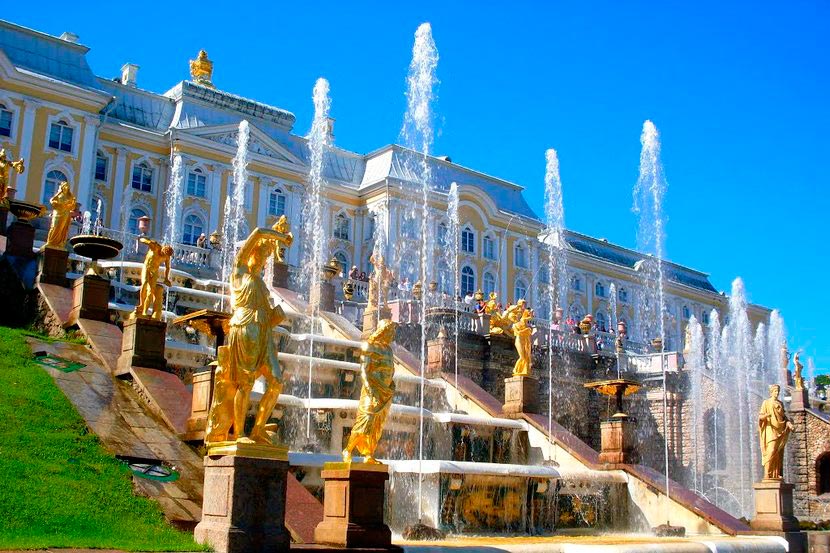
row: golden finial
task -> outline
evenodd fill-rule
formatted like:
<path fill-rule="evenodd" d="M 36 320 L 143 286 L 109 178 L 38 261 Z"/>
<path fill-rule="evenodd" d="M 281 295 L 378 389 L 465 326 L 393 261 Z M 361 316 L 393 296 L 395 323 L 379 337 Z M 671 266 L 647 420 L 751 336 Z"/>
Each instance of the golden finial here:
<path fill-rule="evenodd" d="M 213 62 L 208 59 L 207 51 L 203 50 L 200 50 L 196 60 L 190 60 L 190 70 L 191 80 L 198 84 L 212 88 L 215 88 L 211 80 L 213 68 Z"/>

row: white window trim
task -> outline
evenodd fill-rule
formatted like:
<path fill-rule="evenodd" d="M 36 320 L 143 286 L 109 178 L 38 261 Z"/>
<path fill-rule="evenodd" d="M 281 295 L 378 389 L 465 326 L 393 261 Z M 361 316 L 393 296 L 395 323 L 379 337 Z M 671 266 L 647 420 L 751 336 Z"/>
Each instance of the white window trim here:
<path fill-rule="evenodd" d="M 79 144 L 83 139 L 81 132 L 81 123 L 67 111 L 48 116 L 46 125 L 43 149 L 44 153 L 54 153 L 58 155 L 68 156 L 74 159 L 78 158 Z M 72 147 L 70 152 L 49 147 L 49 141 L 52 125 L 63 120 L 66 122 L 67 126 L 73 129 Z"/>
<path fill-rule="evenodd" d="M 18 141 L 18 129 L 21 124 L 21 111 L 19 106 L 13 101 L 11 97 L 0 92 L 0 104 L 4 105 L 6 110 L 12 112 L 12 123 L 10 136 L 0 136 L 0 140 L 11 142 L 12 145 L 17 145 Z"/>
<path fill-rule="evenodd" d="M 188 168 L 185 176 L 184 189 L 185 195 L 195 199 L 207 200 L 209 195 L 210 183 L 210 172 L 200 165 L 195 165 Z M 188 193 L 189 180 L 191 174 L 204 178 L 204 195 L 192 194 Z"/>
<path fill-rule="evenodd" d="M 332 238 L 350 242 L 354 235 L 354 221 L 345 210 L 340 210 L 334 214 L 332 220 Z M 338 236 L 338 223 L 341 216 L 343 217 L 348 224 L 348 236 L 345 238 Z"/>
<path fill-rule="evenodd" d="M 128 174 L 128 180 L 129 188 L 134 192 L 151 196 L 154 196 L 157 190 L 160 169 L 153 162 L 148 156 L 143 156 L 131 161 Z M 145 191 L 132 187 L 134 169 L 143 162 L 148 166 L 148 168 L 152 170 L 151 189 L 150 191 Z"/>
<path fill-rule="evenodd" d="M 460 229 L 459 236 L 461 243 L 459 250 L 460 253 L 466 255 L 471 256 L 475 256 L 477 252 L 477 231 L 470 225 L 466 225 Z M 464 234 L 469 232 L 472 236 L 472 251 L 467 251 L 464 247 L 465 245 Z"/>
<path fill-rule="evenodd" d="M 102 183 L 109 186 L 114 178 L 115 167 L 114 166 L 114 157 L 105 148 L 100 147 L 96 149 L 95 156 L 95 160 L 93 166 L 93 181 L 97 183 Z M 97 165 L 98 152 L 102 153 L 103 157 L 107 159 L 107 171 L 106 180 L 100 180 L 95 177 L 95 169 Z"/>

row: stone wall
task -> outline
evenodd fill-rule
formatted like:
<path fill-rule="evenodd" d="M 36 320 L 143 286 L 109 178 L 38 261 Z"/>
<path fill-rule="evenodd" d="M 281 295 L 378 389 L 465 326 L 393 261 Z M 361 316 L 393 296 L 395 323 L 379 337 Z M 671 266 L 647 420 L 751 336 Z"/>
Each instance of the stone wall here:
<path fill-rule="evenodd" d="M 824 414 L 814 410 L 800 409 L 789 412 L 795 427 L 787 446 L 789 466 L 788 474 L 794 485 L 794 513 L 801 520 L 821 521 L 830 520 L 830 493 L 817 495 L 818 487 L 816 465 L 818 458 L 823 454 L 830 452 L 830 419 Z"/>

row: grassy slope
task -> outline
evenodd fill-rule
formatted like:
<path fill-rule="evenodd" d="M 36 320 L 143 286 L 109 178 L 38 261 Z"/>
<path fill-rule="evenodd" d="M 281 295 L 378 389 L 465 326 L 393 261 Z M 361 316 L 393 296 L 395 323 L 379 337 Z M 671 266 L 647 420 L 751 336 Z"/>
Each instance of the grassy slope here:
<path fill-rule="evenodd" d="M 82 419 L 48 374 L 38 365 L 29 360 L 31 354 L 21 331 L 0 327 L 0 549 L 60 547 L 142 550 L 196 550 L 202 548 L 193 542 L 192 535 L 177 531 L 165 522 L 159 506 L 151 500 L 133 495 L 130 471 L 105 451 L 95 436 L 89 433 Z"/>

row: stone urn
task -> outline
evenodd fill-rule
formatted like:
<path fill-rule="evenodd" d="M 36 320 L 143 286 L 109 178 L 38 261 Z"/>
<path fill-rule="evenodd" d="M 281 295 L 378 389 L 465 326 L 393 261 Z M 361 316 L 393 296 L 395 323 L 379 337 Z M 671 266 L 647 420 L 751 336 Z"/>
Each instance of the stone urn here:
<path fill-rule="evenodd" d="M 413 298 L 418 301 L 420 301 L 422 297 L 423 293 L 423 289 L 422 285 L 420 281 L 418 281 L 413 285 L 412 292 Z"/>
<path fill-rule="evenodd" d="M 221 236 L 218 231 L 213 231 L 209 237 L 209 243 L 213 249 L 220 249 L 221 245 Z"/>
<path fill-rule="evenodd" d="M 139 234 L 145 235 L 149 233 L 150 227 L 151 218 L 147 216 L 142 216 L 137 219 L 138 224 L 138 228 Z"/>
<path fill-rule="evenodd" d="M 95 235 L 77 235 L 68 240 L 74 252 L 81 256 L 90 258 L 92 262 L 86 274 L 88 274 L 100 276 L 101 271 L 98 268 L 97 262 L 101 259 L 110 259 L 116 257 L 120 252 L 123 246 L 119 241 L 107 237 Z"/>
<path fill-rule="evenodd" d="M 349 279 L 345 279 L 342 288 L 344 296 L 347 301 L 351 301 L 353 297 L 355 290 L 354 283 Z"/>
<path fill-rule="evenodd" d="M 579 326 L 580 332 L 585 335 L 590 334 L 593 326 L 593 316 L 590 314 L 588 314 L 580 321 Z"/>
<path fill-rule="evenodd" d="M 336 275 L 340 273 L 340 264 L 338 260 L 333 257 L 322 267 L 322 277 L 325 282 L 330 282 Z"/>

